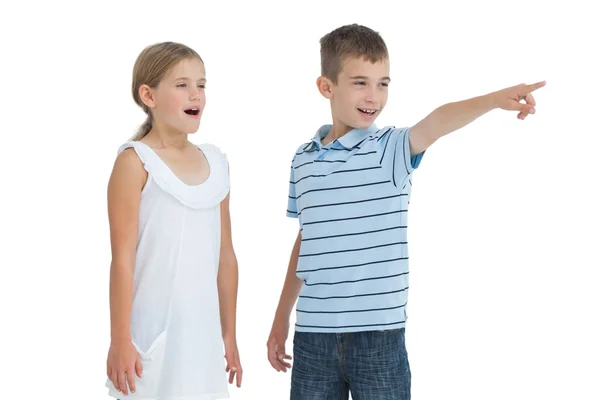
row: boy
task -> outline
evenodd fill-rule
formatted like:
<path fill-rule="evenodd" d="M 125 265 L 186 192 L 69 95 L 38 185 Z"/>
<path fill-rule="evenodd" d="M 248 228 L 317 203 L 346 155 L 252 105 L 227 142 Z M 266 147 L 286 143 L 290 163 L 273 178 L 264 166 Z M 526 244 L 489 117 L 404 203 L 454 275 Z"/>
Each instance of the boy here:
<path fill-rule="evenodd" d="M 267 345 L 269 362 L 278 371 L 287 371 L 291 357 L 285 353 L 290 314 L 298 297 L 291 390 L 291 399 L 347 399 L 350 392 L 354 400 L 410 399 L 411 374 L 404 341 L 408 284 L 408 256 L 406 239 L 407 211 L 411 188 L 411 174 L 418 166 L 427 148 L 439 138 L 464 126 L 495 108 L 518 111 L 519 120 L 535 112 L 535 101 L 530 93 L 546 84 L 520 85 L 471 99 L 442 106 L 411 128 L 375 127 L 374 122 L 386 105 L 389 79 L 388 49 L 379 34 L 368 28 L 354 24 L 336 29 L 321 39 L 321 75 L 317 81 L 319 92 L 330 100 L 333 124 L 321 127 L 311 141 L 298 148 L 292 162 L 287 216 L 299 218 L 300 230 L 293 249 L 285 282 Z"/>

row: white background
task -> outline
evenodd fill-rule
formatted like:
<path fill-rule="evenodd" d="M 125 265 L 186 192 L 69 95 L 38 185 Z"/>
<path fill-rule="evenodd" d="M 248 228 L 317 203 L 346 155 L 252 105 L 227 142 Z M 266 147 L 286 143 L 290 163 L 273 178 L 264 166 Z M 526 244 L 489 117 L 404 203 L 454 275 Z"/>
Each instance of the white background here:
<path fill-rule="evenodd" d="M 145 117 L 130 96 L 131 72 L 135 58 L 145 45 L 168 40 L 180 41 L 196 49 L 205 60 L 208 80 L 207 107 L 198 133 L 190 140 L 215 143 L 229 155 L 232 173 L 231 209 L 235 247 L 240 265 L 238 340 L 245 372 L 242 389 L 230 387 L 231 399 L 287 399 L 290 374 L 276 373 L 267 362 L 265 346 L 296 232 L 298 221 L 286 217 L 289 164 L 297 146 L 309 140 L 320 125 L 330 122 L 328 102 L 317 93 L 315 82 L 319 74 L 319 38 L 340 25 L 357 22 L 381 32 L 391 54 L 390 99 L 377 125 L 411 126 L 439 105 L 518 84 L 547 80 L 547 86 L 536 92 L 537 114 L 519 122 L 514 112 L 494 111 L 430 147 L 415 175 L 410 218 L 411 284 L 407 345 L 413 372 L 413 399 L 600 399 L 599 203 L 598 118 L 598 29 L 595 15 L 584 2 L 506 1 L 498 2 L 433 1 L 289 2 L 118 2 L 25 2 L 1 6 L 1 153 L 0 262 L 2 399 L 106 399 L 105 364 L 109 340 L 108 284 L 110 256 L 105 189 L 118 146 L 128 139 Z"/>

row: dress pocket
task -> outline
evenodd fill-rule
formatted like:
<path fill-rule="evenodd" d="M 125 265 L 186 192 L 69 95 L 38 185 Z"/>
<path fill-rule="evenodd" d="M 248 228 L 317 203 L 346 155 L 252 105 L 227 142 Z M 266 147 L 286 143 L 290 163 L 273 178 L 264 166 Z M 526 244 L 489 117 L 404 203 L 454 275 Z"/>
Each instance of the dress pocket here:
<path fill-rule="evenodd" d="M 136 343 L 132 341 L 132 343 L 138 352 L 140 356 L 142 367 L 142 379 L 135 375 L 135 380 L 136 390 L 133 394 L 130 389 L 127 398 L 135 399 L 136 398 L 154 398 L 158 397 L 158 392 L 160 384 L 166 344 L 167 332 L 163 331 L 154 341 L 150 346 L 147 351 L 142 351 Z M 113 397 L 122 398 L 123 394 L 117 391 L 109 378 L 105 384 L 109 389 L 109 394 Z"/>

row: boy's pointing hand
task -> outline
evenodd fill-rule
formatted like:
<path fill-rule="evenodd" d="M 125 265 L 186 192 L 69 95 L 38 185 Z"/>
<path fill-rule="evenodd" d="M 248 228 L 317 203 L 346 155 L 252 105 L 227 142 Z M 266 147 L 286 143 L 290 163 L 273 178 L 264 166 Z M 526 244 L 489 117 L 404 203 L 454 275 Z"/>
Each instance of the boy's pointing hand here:
<path fill-rule="evenodd" d="M 517 118 L 524 120 L 528 114 L 535 114 L 535 109 L 536 103 L 532 93 L 536 90 L 545 86 L 546 82 L 544 81 L 532 84 L 522 84 L 504 89 L 493 93 L 494 101 L 496 107 L 506 110 L 513 111 L 519 111 Z"/>

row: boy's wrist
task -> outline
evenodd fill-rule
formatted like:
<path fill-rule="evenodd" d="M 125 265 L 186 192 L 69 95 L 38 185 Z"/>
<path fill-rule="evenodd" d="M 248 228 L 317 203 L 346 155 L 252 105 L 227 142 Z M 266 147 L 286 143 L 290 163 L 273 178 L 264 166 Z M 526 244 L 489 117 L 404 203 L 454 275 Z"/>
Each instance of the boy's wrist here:
<path fill-rule="evenodd" d="M 282 323 L 289 323 L 291 312 L 284 312 L 280 310 L 277 310 L 275 314 L 274 323 L 273 322 L 274 325 Z"/>
<path fill-rule="evenodd" d="M 486 108 L 490 110 L 490 111 L 496 109 L 500 107 L 499 100 L 499 96 L 497 91 L 496 91 L 483 96 L 482 95 L 483 99 L 482 101 L 486 104 Z"/>

